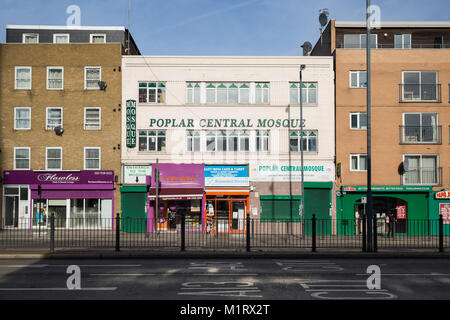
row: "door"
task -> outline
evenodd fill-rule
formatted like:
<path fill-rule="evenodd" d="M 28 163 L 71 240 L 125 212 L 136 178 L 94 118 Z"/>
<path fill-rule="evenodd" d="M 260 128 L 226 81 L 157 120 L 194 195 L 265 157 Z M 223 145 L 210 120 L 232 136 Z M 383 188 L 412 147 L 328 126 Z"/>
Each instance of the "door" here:
<path fill-rule="evenodd" d="M 19 197 L 17 196 L 6 196 L 5 199 L 5 227 L 13 227 L 17 228 L 19 223 Z"/>
<path fill-rule="evenodd" d="M 241 201 L 231 200 L 230 226 L 230 232 L 241 232 L 245 231 L 246 204 L 245 201 Z"/>
<path fill-rule="evenodd" d="M 230 214 L 230 200 L 220 200 L 218 199 L 216 204 L 217 208 L 216 216 L 217 218 L 217 228 L 218 232 L 229 232 Z"/>
<path fill-rule="evenodd" d="M 327 235 L 331 234 L 331 227 L 332 223 L 330 213 L 330 189 L 311 188 L 307 188 L 305 191 L 305 219 L 311 220 L 314 213 L 316 217 L 317 235 Z"/>
<path fill-rule="evenodd" d="M 66 228 L 66 224 L 67 220 L 66 217 L 67 209 L 66 211 L 66 206 L 50 206 L 49 204 L 47 218 L 49 219 L 53 213 L 54 215 L 55 227 L 58 228 Z"/>

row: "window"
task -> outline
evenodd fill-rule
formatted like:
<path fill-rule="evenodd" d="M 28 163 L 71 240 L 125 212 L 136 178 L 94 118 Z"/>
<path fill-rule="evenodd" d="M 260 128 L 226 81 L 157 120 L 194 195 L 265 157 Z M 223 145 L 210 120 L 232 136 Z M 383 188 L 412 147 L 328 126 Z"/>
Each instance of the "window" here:
<path fill-rule="evenodd" d="M 258 104 L 268 104 L 269 102 L 269 83 L 256 83 L 255 86 L 255 103 Z"/>
<path fill-rule="evenodd" d="M 350 88 L 366 88 L 367 86 L 367 72 L 365 71 L 350 71 Z"/>
<path fill-rule="evenodd" d="M 31 67 L 15 67 L 15 89 L 31 90 L 31 85 L 32 71 Z"/>
<path fill-rule="evenodd" d="M 365 154 L 352 154 L 350 157 L 351 164 L 350 169 L 351 167 L 351 171 L 367 171 L 367 155 Z"/>
<path fill-rule="evenodd" d="M 29 170 L 30 168 L 30 148 L 28 147 L 16 147 L 18 148 L 14 148 L 14 170 Z"/>
<path fill-rule="evenodd" d="M 90 37 L 90 43 L 106 43 L 106 34 L 91 34 Z"/>
<path fill-rule="evenodd" d="M 70 35 L 68 34 L 54 34 L 53 37 L 53 43 L 58 44 L 66 44 L 70 42 Z"/>
<path fill-rule="evenodd" d="M 52 130 L 57 127 L 60 126 L 62 127 L 63 123 L 63 109 L 60 107 L 50 107 L 46 108 L 46 130 Z"/>
<path fill-rule="evenodd" d="M 166 151 L 166 131 L 144 130 L 139 130 L 139 151 Z"/>
<path fill-rule="evenodd" d="M 437 71 L 403 71 L 403 101 L 437 101 Z"/>
<path fill-rule="evenodd" d="M 304 130 L 303 133 L 303 143 L 302 150 L 306 152 L 317 152 L 317 138 L 318 134 L 317 130 Z M 300 150 L 299 148 L 300 144 L 300 131 L 292 131 L 290 134 L 289 141 L 290 147 L 290 151 L 297 152 L 301 151 Z"/>
<path fill-rule="evenodd" d="M 101 67 L 85 67 L 85 89 L 88 90 L 99 90 L 100 88 L 98 82 L 101 81 Z"/>
<path fill-rule="evenodd" d="M 396 34 L 394 37 L 394 48 L 399 49 L 410 49 L 411 47 L 411 34 Z"/>
<path fill-rule="evenodd" d="M 190 152 L 200 152 L 200 146 L 201 136 L 200 131 L 188 130 L 187 133 L 187 151 Z"/>
<path fill-rule="evenodd" d="M 31 108 L 27 107 L 16 107 L 18 108 L 14 108 L 14 129 L 17 130 L 30 130 L 31 128 Z"/>
<path fill-rule="evenodd" d="M 359 112 L 357 113 L 350 113 L 350 128 L 353 129 L 367 129 L 367 113 L 363 113 Z"/>
<path fill-rule="evenodd" d="M 362 49 L 366 48 L 366 38 L 367 40 L 366 34 L 344 34 L 344 48 L 347 48 Z M 377 35 L 375 34 L 371 34 L 370 37 L 370 47 L 373 48 L 377 48 Z"/>
<path fill-rule="evenodd" d="M 256 132 L 256 151 L 258 152 L 265 151 L 269 151 L 269 141 L 270 131 L 268 130 L 259 130 L 257 131 Z"/>
<path fill-rule="evenodd" d="M 439 141 L 438 132 L 438 113 L 403 113 L 403 143 L 436 143 Z"/>
<path fill-rule="evenodd" d="M 101 148 L 99 147 L 85 147 L 84 150 L 84 169 L 87 170 L 100 170 L 101 168 Z"/>
<path fill-rule="evenodd" d="M 62 90 L 63 88 L 63 82 L 64 74 L 63 67 L 47 67 L 47 90 Z"/>
<path fill-rule="evenodd" d="M 86 107 L 88 108 L 84 108 L 84 129 L 87 130 L 100 130 L 101 128 L 101 108 L 100 108 Z"/>
<path fill-rule="evenodd" d="M 47 147 L 46 150 L 46 170 L 62 170 L 62 148 L 58 147 Z"/>
<path fill-rule="evenodd" d="M 213 104 L 250 104 L 250 83 L 232 83 L 206 83 L 206 102 Z"/>
<path fill-rule="evenodd" d="M 317 83 L 302 82 L 302 103 L 305 104 L 317 104 Z M 300 102 L 300 88 L 299 90 L 300 84 L 298 83 L 291 83 L 290 86 L 290 103 L 293 104 L 299 104 Z"/>
<path fill-rule="evenodd" d="M 194 83 L 190 82 L 188 83 L 187 84 L 187 103 L 198 104 L 202 103 L 201 102 L 200 96 L 201 94 L 201 88 L 200 83 Z"/>
<path fill-rule="evenodd" d="M 438 183 L 438 172 L 439 172 L 437 164 L 438 160 L 436 155 L 404 155 L 404 160 L 407 164 L 408 170 L 404 173 L 403 178 L 404 184 L 428 184 L 433 185 Z"/>
<path fill-rule="evenodd" d="M 249 151 L 249 135 L 248 131 L 244 130 L 234 130 L 232 131 L 221 130 L 217 131 L 208 131 L 206 135 L 206 150 L 213 152 L 239 151 Z"/>
<path fill-rule="evenodd" d="M 166 91 L 166 87 L 165 83 L 157 82 L 139 82 L 139 103 L 165 103 Z"/>
<path fill-rule="evenodd" d="M 28 44 L 35 43 L 39 43 L 39 34 L 35 33 L 26 33 L 24 34 L 23 35 L 23 41 L 21 42 Z"/>

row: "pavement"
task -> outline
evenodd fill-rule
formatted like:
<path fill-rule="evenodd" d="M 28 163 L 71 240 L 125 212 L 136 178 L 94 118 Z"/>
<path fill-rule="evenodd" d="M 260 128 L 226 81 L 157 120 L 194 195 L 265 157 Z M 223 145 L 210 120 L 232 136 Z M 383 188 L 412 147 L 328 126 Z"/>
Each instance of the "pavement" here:
<path fill-rule="evenodd" d="M 187 250 L 182 252 L 178 249 L 167 250 L 161 249 L 142 250 L 123 249 L 118 252 L 114 250 L 74 249 L 66 250 L 62 249 L 58 249 L 53 252 L 41 249 L 28 250 L 14 249 L 4 249 L 0 251 L 0 260 L 11 259 L 215 259 L 272 258 L 302 259 L 307 258 L 362 259 L 380 258 L 431 259 L 446 259 L 450 258 L 450 250 L 441 253 L 434 249 L 383 249 L 376 252 L 362 252 L 361 249 L 317 249 L 316 253 L 308 249 L 303 249 L 295 250 L 291 249 L 259 250 L 254 249 L 249 252 L 242 250 Z"/>

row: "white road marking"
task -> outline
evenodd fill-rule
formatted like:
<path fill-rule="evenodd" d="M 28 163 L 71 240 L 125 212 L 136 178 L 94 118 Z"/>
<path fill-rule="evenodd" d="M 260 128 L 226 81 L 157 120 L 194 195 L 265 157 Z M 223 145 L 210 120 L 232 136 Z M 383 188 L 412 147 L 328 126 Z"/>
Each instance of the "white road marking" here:
<path fill-rule="evenodd" d="M 77 265 L 80 267 L 140 267 L 143 265 L 139 264 L 135 264 L 137 265 Z M 47 265 L 50 267 L 67 267 L 67 265 Z"/>
<path fill-rule="evenodd" d="M 199 276 L 256 276 L 259 274 L 246 274 L 242 273 L 238 274 L 219 274 L 212 273 L 208 274 L 192 274 L 190 275 Z"/>
<path fill-rule="evenodd" d="M 58 288 L 0 288 L 0 291 L 69 291 L 73 292 L 80 291 L 112 291 L 117 290 L 117 287 L 100 287 L 96 288 L 84 288 L 78 289 Z"/>
<path fill-rule="evenodd" d="M 445 273 L 430 273 L 418 274 L 420 273 L 415 274 L 393 273 L 387 274 L 389 273 L 383 273 L 381 274 L 382 278 L 384 276 L 450 276 L 450 274 L 449 273 L 443 274 Z M 367 276 L 367 274 L 357 274 L 355 275 L 362 276 Z"/>
<path fill-rule="evenodd" d="M 128 274 L 130 273 L 123 274 L 125 273 L 107 273 L 105 274 L 89 274 L 89 276 L 154 276 L 159 274 L 144 273 Z M 162 275 L 164 274 L 160 274 L 158 275 Z"/>
<path fill-rule="evenodd" d="M 38 265 L 0 265 L 0 268 L 41 268 L 49 266 L 46 264 L 40 264 Z"/>

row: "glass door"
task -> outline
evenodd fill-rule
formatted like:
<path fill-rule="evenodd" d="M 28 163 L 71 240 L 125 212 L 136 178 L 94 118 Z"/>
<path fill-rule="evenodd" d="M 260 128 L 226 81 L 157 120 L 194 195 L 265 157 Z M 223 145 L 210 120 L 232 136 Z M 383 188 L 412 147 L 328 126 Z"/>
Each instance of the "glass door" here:
<path fill-rule="evenodd" d="M 220 232 L 229 232 L 230 216 L 230 200 L 226 199 L 227 200 L 223 200 L 217 199 L 216 203 L 217 209 L 216 215 L 217 221 L 217 231 Z"/>
<path fill-rule="evenodd" d="M 241 201 L 231 200 L 231 210 L 230 214 L 231 228 L 230 232 L 241 232 L 245 231 L 246 206 L 246 202 L 245 201 Z"/>

